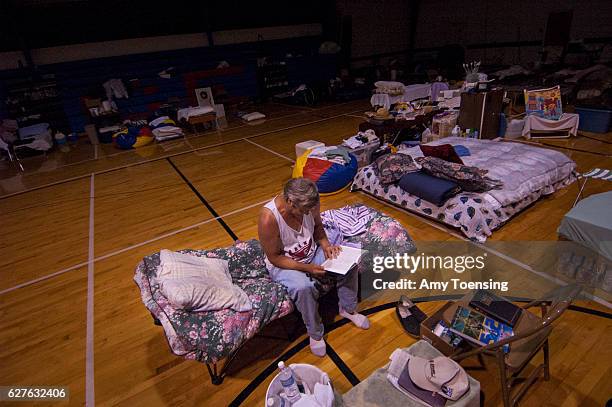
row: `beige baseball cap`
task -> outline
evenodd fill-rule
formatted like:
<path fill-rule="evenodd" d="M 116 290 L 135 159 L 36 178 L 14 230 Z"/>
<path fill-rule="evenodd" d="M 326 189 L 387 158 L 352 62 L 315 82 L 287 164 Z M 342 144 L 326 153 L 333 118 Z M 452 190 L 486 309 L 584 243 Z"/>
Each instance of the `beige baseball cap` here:
<path fill-rule="evenodd" d="M 411 380 L 419 387 L 423 389 L 438 393 L 444 397 L 451 400 L 457 400 L 467 392 L 469 388 L 469 383 L 467 374 L 459 364 L 447 357 L 442 356 L 431 359 L 427 359 L 411 355 L 408 365 L 409 373 Z"/>

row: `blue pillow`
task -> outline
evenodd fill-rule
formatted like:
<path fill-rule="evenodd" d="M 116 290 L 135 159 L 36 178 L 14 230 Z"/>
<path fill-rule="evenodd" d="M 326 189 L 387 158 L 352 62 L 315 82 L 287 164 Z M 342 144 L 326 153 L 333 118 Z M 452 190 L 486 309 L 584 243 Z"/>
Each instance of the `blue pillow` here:
<path fill-rule="evenodd" d="M 470 150 L 466 147 L 462 145 L 456 145 L 455 144 L 454 149 L 456 153 L 459 157 L 465 156 L 469 156 L 471 155 Z"/>
<path fill-rule="evenodd" d="M 398 184 L 400 188 L 410 194 L 418 197 L 434 204 L 441 207 L 446 201 L 461 191 L 461 189 L 455 182 L 448 180 L 435 177 L 428 174 L 421 170 L 417 172 L 408 173 L 402 176 Z"/>

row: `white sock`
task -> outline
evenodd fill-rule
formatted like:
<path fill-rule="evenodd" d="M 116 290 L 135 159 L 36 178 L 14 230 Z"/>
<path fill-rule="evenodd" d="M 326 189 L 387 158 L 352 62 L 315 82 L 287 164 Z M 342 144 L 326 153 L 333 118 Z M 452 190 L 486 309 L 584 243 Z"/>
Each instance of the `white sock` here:
<path fill-rule="evenodd" d="M 310 338 L 310 344 L 311 352 L 316 356 L 322 357 L 326 355 L 326 344 L 324 340 L 323 339 L 317 340 L 316 340 L 311 337 Z"/>
<path fill-rule="evenodd" d="M 354 325 L 361 329 L 367 329 L 371 326 L 370 325 L 368 318 L 364 315 L 360 314 L 356 312 L 352 314 L 349 313 L 341 308 L 340 309 L 340 315 L 350 320 L 354 323 Z"/>

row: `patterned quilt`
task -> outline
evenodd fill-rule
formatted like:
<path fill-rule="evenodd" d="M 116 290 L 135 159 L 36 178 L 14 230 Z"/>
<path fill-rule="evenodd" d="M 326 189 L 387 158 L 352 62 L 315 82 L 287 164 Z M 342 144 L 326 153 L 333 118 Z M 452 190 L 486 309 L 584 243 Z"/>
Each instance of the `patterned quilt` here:
<path fill-rule="evenodd" d="M 293 311 L 293 305 L 283 286 L 271 280 L 266 269 L 262 249 L 257 240 L 242 241 L 228 248 L 208 250 L 182 250 L 181 253 L 204 257 L 220 258 L 228 261 L 233 283 L 241 287 L 247 294 L 252 304 L 252 311 L 238 312 L 229 309 L 213 312 L 190 312 L 174 309 L 160 292 L 157 277 L 157 270 L 160 264 L 159 252 L 144 258 L 137 267 L 134 279 L 140 288 L 143 302 L 149 310 L 162 324 L 171 350 L 177 355 L 207 363 L 214 363 L 225 358 L 272 320 L 285 316 Z"/>
<path fill-rule="evenodd" d="M 228 261 L 233 283 L 241 287 L 247 294 L 254 308 L 247 312 L 237 312 L 230 309 L 213 312 L 188 312 L 174 309 L 160 292 L 157 271 L 160 264 L 159 253 L 145 257 L 137 266 L 134 279 L 140 289 L 143 303 L 162 324 L 172 352 L 185 358 L 212 364 L 225 358 L 273 320 L 291 313 L 294 307 L 283 286 L 271 280 L 265 265 L 263 251 L 257 239 L 237 243 L 230 247 L 210 250 L 183 250 L 179 252 L 198 256 L 224 259 Z M 366 226 L 366 232 L 344 240 L 361 244 L 362 248 L 368 251 L 363 257 L 360 264 L 360 271 L 371 270 L 373 255 L 393 256 L 397 253 L 413 253 L 416 249 L 408 233 L 398 221 L 369 207 L 372 217 Z"/>
<path fill-rule="evenodd" d="M 438 141 L 437 145 L 444 141 L 454 145 L 461 144 L 469 148 L 473 156 L 480 154 L 486 156 L 479 158 L 470 156 L 462 158 L 467 165 L 489 170 L 488 175 L 493 178 L 502 180 L 504 185 L 503 189 L 480 193 L 463 192 L 450 199 L 441 207 L 407 193 L 396 185 L 382 186 L 372 165 L 362 167 L 355 177 L 350 191 L 361 190 L 396 205 L 460 229 L 470 239 L 484 243 L 489 235 L 517 213 L 540 198 L 572 183 L 576 178 L 573 172 L 576 164 L 560 153 L 553 150 L 553 154 L 529 151 L 546 149 L 522 145 L 518 150 L 512 145 L 508 151 L 507 145 L 514 143 L 483 141 L 451 137 Z M 529 152 L 522 158 L 516 158 L 516 164 L 510 164 L 506 157 L 497 164 L 492 157 L 494 148 L 497 148 L 497 155 L 503 155 L 509 151 L 520 152 L 526 147 Z M 520 163 L 525 163 L 525 172 L 520 175 Z M 517 182 L 513 177 L 520 178 L 522 182 Z M 411 149 L 404 150 L 407 154 Z"/>

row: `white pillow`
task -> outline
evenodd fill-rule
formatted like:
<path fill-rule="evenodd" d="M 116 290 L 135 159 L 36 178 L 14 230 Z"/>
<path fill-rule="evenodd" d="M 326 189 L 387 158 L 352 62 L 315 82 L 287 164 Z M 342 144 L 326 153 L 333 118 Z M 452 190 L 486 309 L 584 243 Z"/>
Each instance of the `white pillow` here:
<path fill-rule="evenodd" d="M 163 249 L 160 254 L 160 270 L 158 274 L 161 292 L 175 308 L 191 311 L 215 311 L 230 308 L 239 312 L 252 310 L 252 306 L 248 297 L 242 289 L 232 284 L 227 261 L 213 258 L 199 257 L 173 252 Z"/>

